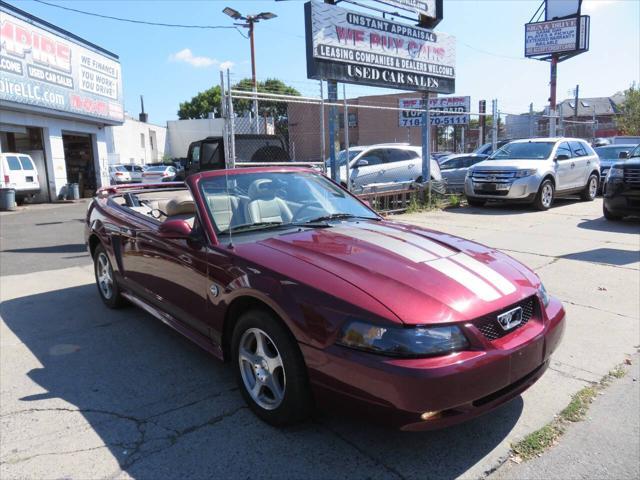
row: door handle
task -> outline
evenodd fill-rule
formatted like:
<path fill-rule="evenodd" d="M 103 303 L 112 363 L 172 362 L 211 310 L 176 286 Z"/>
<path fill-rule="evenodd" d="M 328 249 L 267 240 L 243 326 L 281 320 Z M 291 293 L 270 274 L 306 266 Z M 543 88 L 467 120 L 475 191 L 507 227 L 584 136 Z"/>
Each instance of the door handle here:
<path fill-rule="evenodd" d="M 575 163 L 573 161 L 571 164 L 571 168 L 574 168 L 575 167 Z"/>
<path fill-rule="evenodd" d="M 411 164 L 407 167 L 410 169 L 414 167 L 414 164 Z"/>

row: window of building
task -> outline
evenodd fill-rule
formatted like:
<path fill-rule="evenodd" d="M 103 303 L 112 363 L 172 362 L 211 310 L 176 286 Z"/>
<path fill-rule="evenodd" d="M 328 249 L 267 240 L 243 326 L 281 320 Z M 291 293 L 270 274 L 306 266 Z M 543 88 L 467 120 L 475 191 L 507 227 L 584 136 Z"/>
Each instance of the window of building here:
<path fill-rule="evenodd" d="M 145 137 L 144 133 L 141 133 L 140 136 L 140 140 L 141 148 L 145 148 Z"/>

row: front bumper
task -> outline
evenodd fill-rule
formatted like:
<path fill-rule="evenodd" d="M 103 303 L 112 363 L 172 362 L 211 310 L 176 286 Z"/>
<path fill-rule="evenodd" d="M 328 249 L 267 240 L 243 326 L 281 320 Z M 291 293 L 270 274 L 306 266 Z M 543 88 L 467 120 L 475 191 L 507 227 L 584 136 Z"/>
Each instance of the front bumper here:
<path fill-rule="evenodd" d="M 529 201 L 533 201 L 537 193 L 542 180 L 537 174 L 531 176 L 517 179 L 507 182 L 479 182 L 470 177 L 466 177 L 464 185 L 464 193 L 469 198 L 489 200 Z"/>
<path fill-rule="evenodd" d="M 418 359 L 394 359 L 335 346 L 322 350 L 305 345 L 301 345 L 317 400 L 322 405 L 357 414 L 366 412 L 384 423 L 406 430 L 421 430 L 436 429 L 462 422 L 485 413 L 517 396 L 541 377 L 548 365 L 550 356 L 560 342 L 564 329 L 565 312 L 560 302 L 552 298 L 550 304 L 536 319 L 498 340 L 471 341 L 470 350 L 441 357 Z M 435 412 L 429 419 L 423 420 L 421 416 L 427 412 Z M 477 330 L 470 334 L 483 339 Z M 476 329 L 472 324 L 466 324 L 464 328 Z"/>
<path fill-rule="evenodd" d="M 621 180 L 607 180 L 603 186 L 603 202 L 607 210 L 616 215 L 640 215 L 640 189 L 625 183 Z"/>

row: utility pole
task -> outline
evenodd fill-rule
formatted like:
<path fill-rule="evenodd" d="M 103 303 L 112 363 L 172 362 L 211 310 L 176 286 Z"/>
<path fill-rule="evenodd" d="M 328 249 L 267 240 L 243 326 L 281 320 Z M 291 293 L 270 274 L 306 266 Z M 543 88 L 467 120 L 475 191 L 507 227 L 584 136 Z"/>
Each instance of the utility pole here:
<path fill-rule="evenodd" d="M 480 112 L 479 121 L 479 144 L 482 145 L 485 143 L 486 125 L 486 100 L 479 100 L 479 114 Z"/>
<path fill-rule="evenodd" d="M 579 134 L 579 128 L 578 119 L 579 97 L 579 85 L 576 85 L 575 91 L 574 94 L 574 123 L 574 136 L 578 136 Z"/>
<path fill-rule="evenodd" d="M 241 20 L 245 23 L 236 23 L 235 25 L 248 29 L 249 34 L 251 57 L 252 78 L 253 100 L 254 133 L 259 133 L 259 119 L 258 110 L 257 87 L 256 65 L 255 58 L 254 31 L 254 24 L 262 20 L 267 20 L 278 17 L 276 14 L 269 12 L 263 12 L 256 15 L 248 15 L 244 16 L 236 10 L 229 7 L 223 8 L 223 13 L 224 13 L 235 20 Z"/>
<path fill-rule="evenodd" d="M 428 206 L 431 206 L 431 174 L 430 176 L 431 138 L 430 114 L 429 107 L 429 92 L 423 92 L 422 99 L 422 158 L 422 180 L 423 184 L 426 182 L 428 186 Z"/>
<path fill-rule="evenodd" d="M 533 103 L 530 103 L 529 112 L 529 138 L 530 138 L 534 137 L 534 128 L 533 109 Z"/>
<path fill-rule="evenodd" d="M 498 115 L 497 102 L 497 98 L 492 101 L 492 150 L 495 151 L 497 150 L 498 134 L 499 122 Z"/>
<path fill-rule="evenodd" d="M 557 73 L 558 55 L 553 53 L 551 60 L 550 75 L 550 110 L 549 108 L 550 118 L 549 120 L 550 124 L 550 136 L 552 137 L 556 136 L 556 97 L 557 77 Z"/>

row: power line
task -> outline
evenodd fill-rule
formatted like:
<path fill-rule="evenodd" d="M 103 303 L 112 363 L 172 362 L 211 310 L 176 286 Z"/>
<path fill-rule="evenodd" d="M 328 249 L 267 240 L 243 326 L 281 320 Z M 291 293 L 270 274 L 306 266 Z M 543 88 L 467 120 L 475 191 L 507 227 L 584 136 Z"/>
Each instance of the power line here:
<path fill-rule="evenodd" d="M 235 26 L 225 26 L 203 25 L 176 24 L 157 22 L 153 22 L 112 16 L 95 13 L 68 7 L 44 1 L 45 0 L 33 0 L 33 1 L 52 7 L 85 15 L 117 21 L 153 26 L 176 28 L 199 29 L 234 29 L 244 36 L 240 30 Z"/>

